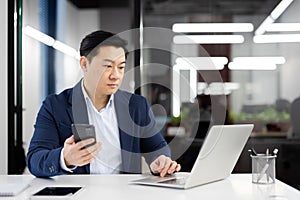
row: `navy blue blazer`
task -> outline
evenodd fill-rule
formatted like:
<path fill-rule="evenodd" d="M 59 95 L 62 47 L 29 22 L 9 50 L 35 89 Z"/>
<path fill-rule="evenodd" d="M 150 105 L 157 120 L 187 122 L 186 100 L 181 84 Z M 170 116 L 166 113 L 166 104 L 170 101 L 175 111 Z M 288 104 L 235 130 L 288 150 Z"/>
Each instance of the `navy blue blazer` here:
<path fill-rule="evenodd" d="M 60 165 L 60 154 L 66 139 L 72 135 L 71 126 L 72 123 L 88 123 L 88 115 L 85 100 L 81 88 L 81 80 L 74 88 L 68 89 L 57 95 L 50 95 L 46 98 L 41 107 L 37 116 L 34 133 L 32 137 L 26 159 L 27 165 L 31 173 L 38 177 L 47 177 L 71 173 L 62 169 Z M 145 98 L 141 96 L 119 90 L 115 93 L 114 102 L 117 117 L 122 159 L 122 164 L 121 173 L 141 173 L 141 156 L 143 155 L 149 164 L 160 155 L 165 155 L 170 157 L 170 151 L 166 142 L 162 136 L 159 130 L 157 130 L 153 114 Z M 81 167 L 77 167 L 72 174 L 90 174 L 89 164 Z"/>

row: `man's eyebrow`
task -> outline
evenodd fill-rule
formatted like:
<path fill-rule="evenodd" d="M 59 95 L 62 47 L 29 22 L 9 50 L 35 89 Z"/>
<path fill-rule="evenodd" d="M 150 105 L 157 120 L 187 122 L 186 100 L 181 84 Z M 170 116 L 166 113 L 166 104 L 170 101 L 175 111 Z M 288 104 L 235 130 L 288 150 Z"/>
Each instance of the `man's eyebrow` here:
<path fill-rule="evenodd" d="M 102 61 L 108 62 L 115 63 L 115 61 L 110 59 L 105 59 Z M 127 62 L 125 61 L 124 61 L 119 64 L 125 64 Z"/>

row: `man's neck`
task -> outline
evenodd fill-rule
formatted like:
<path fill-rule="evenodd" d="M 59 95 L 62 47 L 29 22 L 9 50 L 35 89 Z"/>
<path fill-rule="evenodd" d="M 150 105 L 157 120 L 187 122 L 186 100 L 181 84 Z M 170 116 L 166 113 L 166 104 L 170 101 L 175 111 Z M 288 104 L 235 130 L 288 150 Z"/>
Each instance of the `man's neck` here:
<path fill-rule="evenodd" d="M 95 89 L 88 89 L 90 88 L 86 86 L 84 82 L 83 84 L 84 88 L 87 94 L 91 100 L 95 108 L 99 111 L 105 107 L 106 107 L 107 104 L 110 98 L 110 95 L 97 95 L 97 93 Z"/>
<path fill-rule="evenodd" d="M 105 108 L 110 98 L 110 96 L 108 95 L 106 95 L 99 97 L 96 95 L 94 100 L 92 100 L 93 104 L 98 111 L 102 110 L 101 109 Z"/>

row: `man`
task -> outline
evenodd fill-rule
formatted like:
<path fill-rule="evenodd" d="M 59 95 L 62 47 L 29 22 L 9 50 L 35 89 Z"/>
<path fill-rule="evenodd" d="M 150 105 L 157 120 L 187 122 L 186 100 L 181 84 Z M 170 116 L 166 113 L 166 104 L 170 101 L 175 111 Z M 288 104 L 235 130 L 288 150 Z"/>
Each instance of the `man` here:
<path fill-rule="evenodd" d="M 170 152 L 166 142 L 156 128 L 153 113 L 144 97 L 119 90 L 124 74 L 127 52 L 126 41 L 111 33 L 103 31 L 97 31 L 88 35 L 82 40 L 80 48 L 80 65 L 85 76 L 74 88 L 68 89 L 57 95 L 51 95 L 46 98 L 37 116 L 34 133 L 31 140 L 27 156 L 27 164 L 31 173 L 39 177 L 47 177 L 64 174 L 140 173 L 141 169 L 141 154 L 145 157 L 152 173 L 164 176 L 180 170 L 180 165 L 170 159 Z M 94 139 L 87 139 L 75 143 L 70 124 L 94 124 L 96 132 L 96 144 Z M 84 148 L 87 144 L 92 146 Z"/>

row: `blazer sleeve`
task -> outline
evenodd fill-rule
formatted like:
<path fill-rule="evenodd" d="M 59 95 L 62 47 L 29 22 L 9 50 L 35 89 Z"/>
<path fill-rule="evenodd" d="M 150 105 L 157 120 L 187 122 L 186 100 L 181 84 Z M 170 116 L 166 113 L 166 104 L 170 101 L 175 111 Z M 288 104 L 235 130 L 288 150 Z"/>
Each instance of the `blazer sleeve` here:
<path fill-rule="evenodd" d="M 61 141 L 58 130 L 58 126 L 55 120 L 53 109 L 51 103 L 51 96 L 47 97 L 39 111 L 36 121 L 34 133 L 32 137 L 26 159 L 27 165 L 29 169 L 32 174 L 38 177 L 48 177 L 68 173 L 60 168 L 60 155 L 64 141 Z"/>
<path fill-rule="evenodd" d="M 145 124 L 147 128 L 143 129 L 143 131 L 141 139 L 141 145 L 143 156 L 145 157 L 146 161 L 149 165 L 158 157 L 161 155 L 164 155 L 168 157 L 171 157 L 171 153 L 167 143 L 163 137 L 160 131 L 157 127 L 157 125 L 155 121 L 154 115 L 149 104 L 145 98 L 143 98 L 144 102 L 143 104 L 145 108 L 141 109 L 144 110 L 145 121 L 144 126 Z"/>

